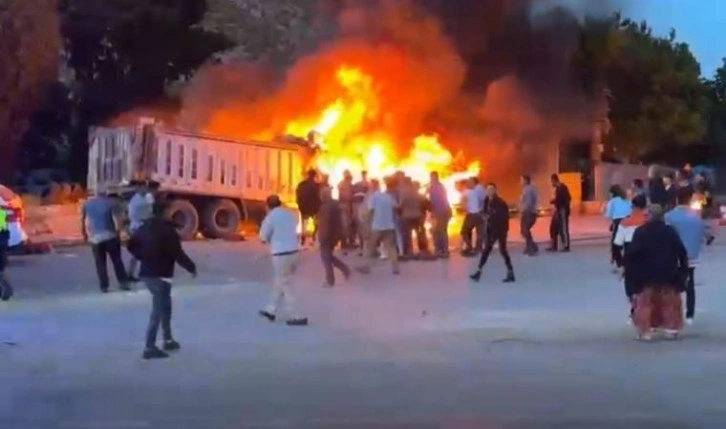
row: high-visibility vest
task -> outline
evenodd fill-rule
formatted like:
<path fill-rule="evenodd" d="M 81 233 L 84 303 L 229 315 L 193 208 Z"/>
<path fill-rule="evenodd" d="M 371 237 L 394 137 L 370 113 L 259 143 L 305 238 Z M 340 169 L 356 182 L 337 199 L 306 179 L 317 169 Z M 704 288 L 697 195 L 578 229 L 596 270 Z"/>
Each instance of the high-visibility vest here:
<path fill-rule="evenodd" d="M 0 206 L 0 231 L 5 231 L 9 230 L 8 220 L 9 216 L 8 211 L 10 209 L 3 206 Z"/>

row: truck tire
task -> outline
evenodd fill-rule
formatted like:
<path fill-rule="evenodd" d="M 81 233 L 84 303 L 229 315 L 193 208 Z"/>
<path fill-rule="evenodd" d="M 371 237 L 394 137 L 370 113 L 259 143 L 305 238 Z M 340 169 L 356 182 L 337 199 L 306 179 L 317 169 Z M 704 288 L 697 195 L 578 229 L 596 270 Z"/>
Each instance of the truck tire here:
<path fill-rule="evenodd" d="M 174 222 L 177 226 L 177 230 L 181 239 L 184 240 L 191 240 L 195 238 L 199 228 L 199 215 L 196 209 L 192 203 L 186 200 L 179 199 L 169 201 L 169 202 L 165 212 L 166 217 Z"/>
<path fill-rule="evenodd" d="M 205 236 L 215 239 L 226 238 L 237 235 L 240 227 L 241 215 L 239 208 L 233 201 L 226 199 L 220 199 L 212 202 L 205 208 L 203 216 L 203 228 Z"/>

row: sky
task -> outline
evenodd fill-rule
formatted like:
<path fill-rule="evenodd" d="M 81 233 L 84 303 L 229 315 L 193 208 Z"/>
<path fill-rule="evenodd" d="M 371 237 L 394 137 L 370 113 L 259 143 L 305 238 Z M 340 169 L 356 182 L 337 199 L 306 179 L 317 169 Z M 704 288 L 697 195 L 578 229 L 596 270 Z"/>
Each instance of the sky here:
<path fill-rule="evenodd" d="M 726 40 L 726 0 L 630 0 L 622 11 L 624 16 L 640 20 L 644 18 L 658 35 L 666 35 L 672 28 L 676 30 L 677 39 L 688 44 L 700 63 L 704 77 L 711 77 L 715 71 L 722 63 L 722 58 L 726 57 L 726 44 L 722 43 Z"/>

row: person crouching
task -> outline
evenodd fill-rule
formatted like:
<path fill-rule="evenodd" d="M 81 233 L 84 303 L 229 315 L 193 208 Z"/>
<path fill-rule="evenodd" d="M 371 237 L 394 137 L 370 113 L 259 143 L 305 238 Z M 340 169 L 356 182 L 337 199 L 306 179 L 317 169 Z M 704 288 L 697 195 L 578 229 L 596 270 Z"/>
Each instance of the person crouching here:
<path fill-rule="evenodd" d="M 309 323 L 307 318 L 299 317 L 294 314 L 293 299 L 291 292 L 292 282 L 298 267 L 300 246 L 297 231 L 298 217 L 293 211 L 283 206 L 280 198 L 276 195 L 272 195 L 267 198 L 266 203 L 269 210 L 260 228 L 260 238 L 263 243 L 269 244 L 274 274 L 273 279 L 272 294 L 268 306 L 258 313 L 271 322 L 276 321 L 281 304 L 285 305 L 285 312 L 288 317 L 287 326 L 305 326 Z"/>
<path fill-rule="evenodd" d="M 164 208 L 162 203 L 154 203 L 152 217 L 143 223 L 129 240 L 128 245 L 129 252 L 141 262 L 139 277 L 145 284 L 152 296 L 152 309 L 147 330 L 145 350 L 142 355 L 143 359 L 156 359 L 169 357 L 167 352 L 179 350 L 181 345 L 173 338 L 171 326 L 172 308 L 171 291 L 175 265 L 178 264 L 196 278 L 197 269 L 195 264 L 184 250 L 179 236 L 173 223 L 164 217 Z M 163 351 L 155 345 L 160 324 L 162 329 L 163 339 Z"/>

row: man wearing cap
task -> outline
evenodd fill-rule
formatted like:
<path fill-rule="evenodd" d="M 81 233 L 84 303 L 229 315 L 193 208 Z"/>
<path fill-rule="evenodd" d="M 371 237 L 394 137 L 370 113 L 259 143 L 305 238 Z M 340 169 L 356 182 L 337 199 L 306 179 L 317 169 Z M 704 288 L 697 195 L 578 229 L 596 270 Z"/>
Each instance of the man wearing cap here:
<path fill-rule="evenodd" d="M 131 184 L 135 189 L 135 193 L 128 204 L 129 232 L 129 236 L 133 237 L 146 220 L 152 217 L 154 199 L 149 190 L 148 182 L 142 181 L 132 181 Z M 138 261 L 132 254 L 129 264 L 128 277 L 133 281 L 137 281 L 136 273 Z"/>
<path fill-rule="evenodd" d="M 268 211 L 267 215 L 263 221 L 260 230 L 260 238 L 262 242 L 269 245 L 273 268 L 273 277 L 272 294 L 268 306 L 258 313 L 272 323 L 277 320 L 279 310 L 282 305 L 287 316 L 287 326 L 304 326 L 308 325 L 308 319 L 294 314 L 293 299 L 291 292 L 292 285 L 299 263 L 299 253 L 300 245 L 297 232 L 298 216 L 291 210 L 283 206 L 278 195 L 270 195 L 266 201 Z"/>
<path fill-rule="evenodd" d="M 121 257 L 121 244 L 117 224 L 116 215 L 118 208 L 118 199 L 107 190 L 101 190 L 97 196 L 92 197 L 85 202 L 82 208 L 81 219 L 81 231 L 84 241 L 91 244 L 96 269 L 99 280 L 100 290 L 105 293 L 109 290 L 109 278 L 107 268 L 107 259 L 110 258 L 121 290 L 127 291 L 131 290 L 129 278 Z"/>
<path fill-rule="evenodd" d="M 2 204 L 5 201 L 0 199 L 0 299 L 3 301 L 8 301 L 13 295 L 14 291 L 5 274 L 7 263 L 7 252 L 10 236 L 9 222 L 8 222 L 10 207 Z"/>

